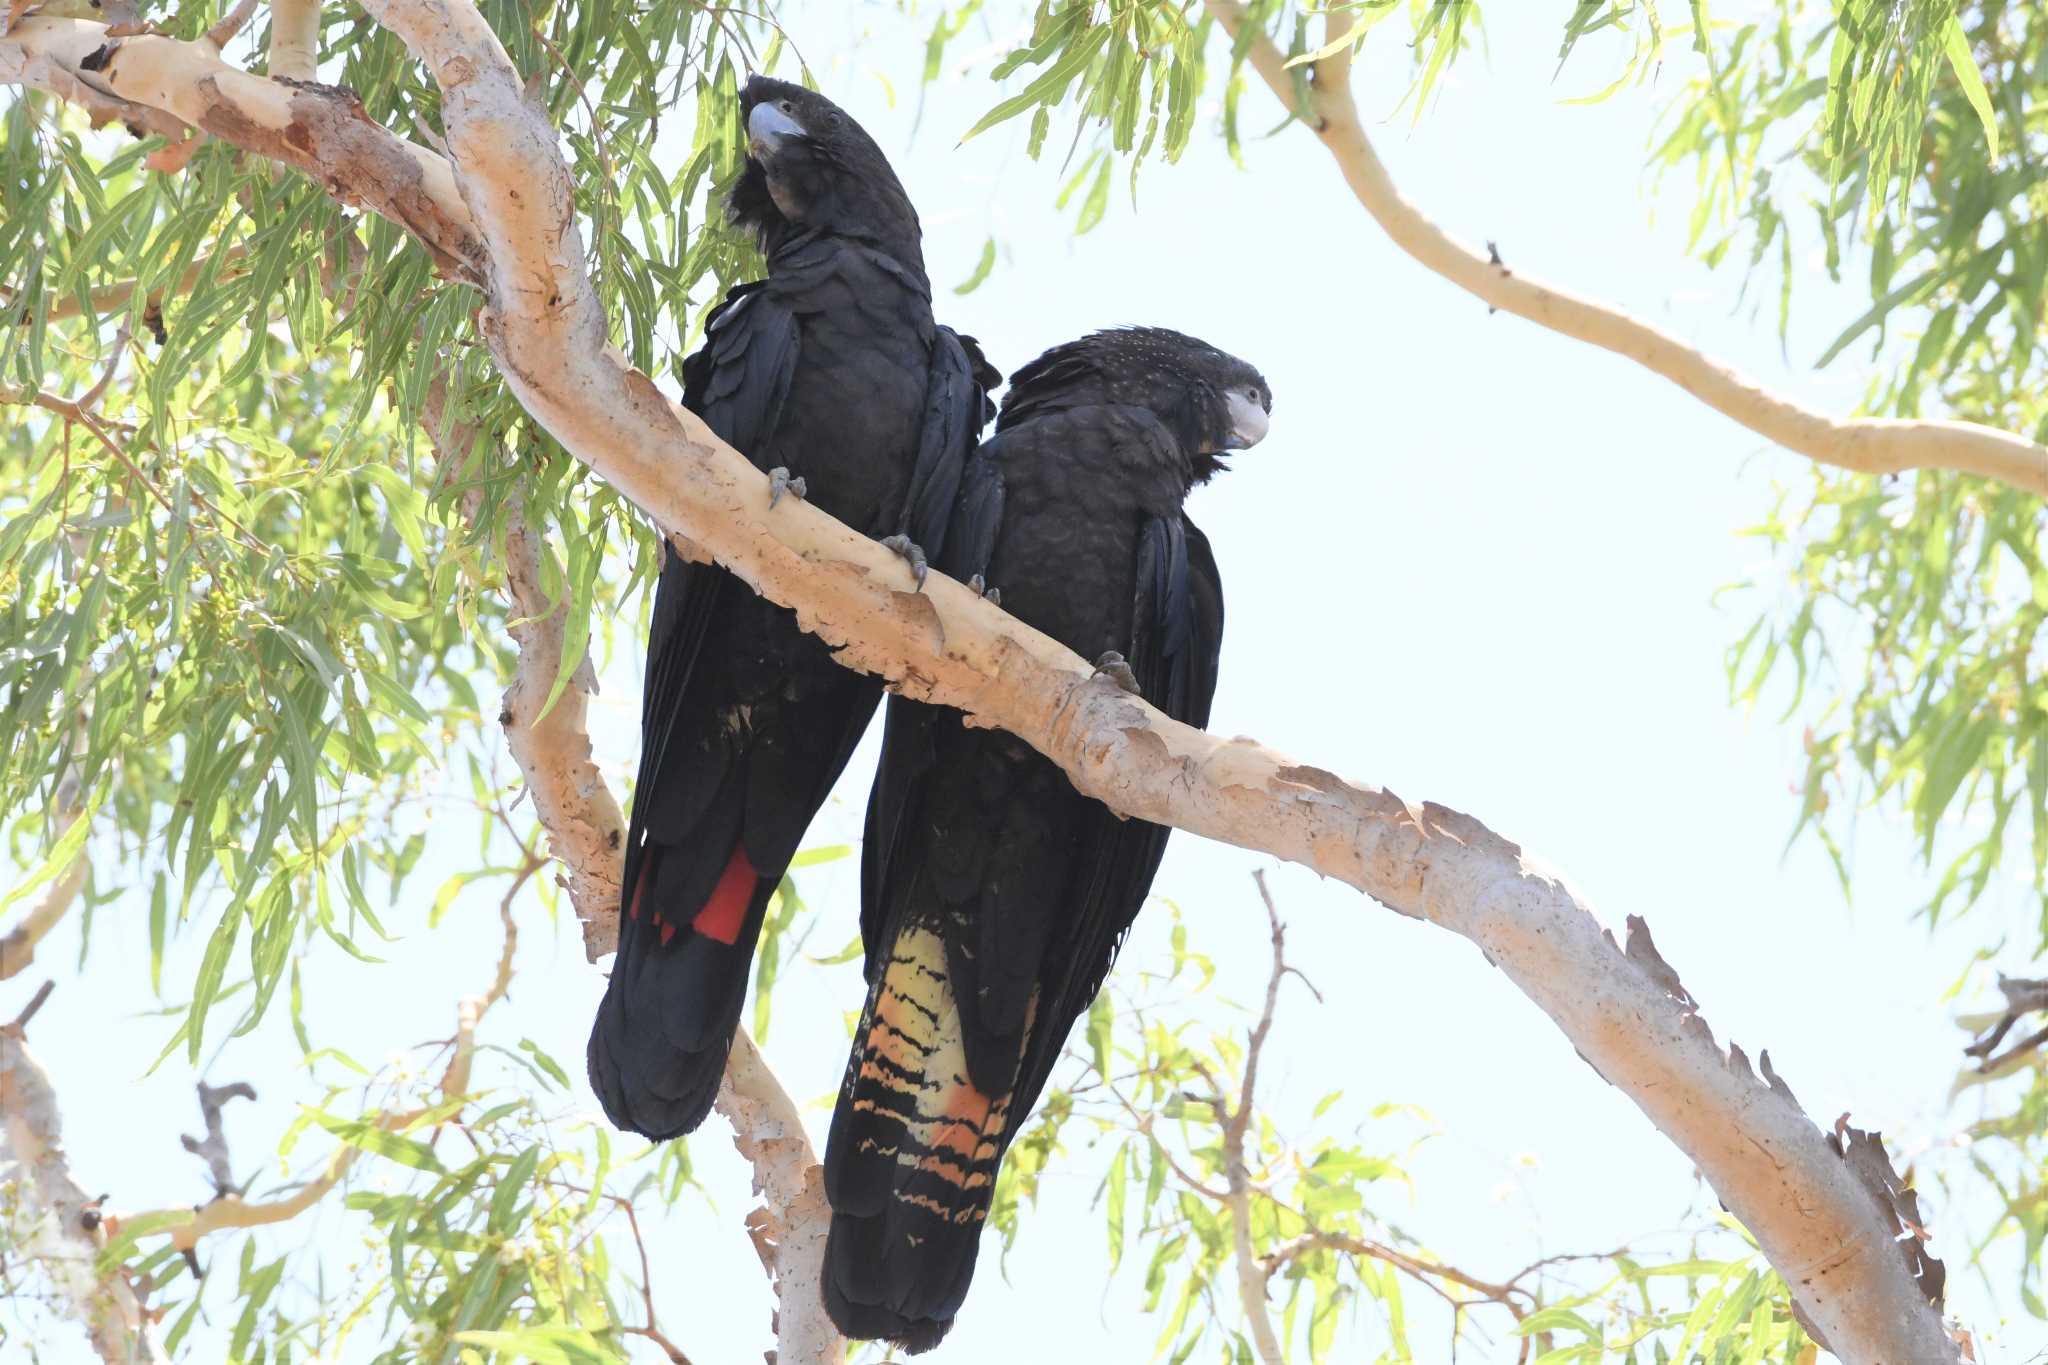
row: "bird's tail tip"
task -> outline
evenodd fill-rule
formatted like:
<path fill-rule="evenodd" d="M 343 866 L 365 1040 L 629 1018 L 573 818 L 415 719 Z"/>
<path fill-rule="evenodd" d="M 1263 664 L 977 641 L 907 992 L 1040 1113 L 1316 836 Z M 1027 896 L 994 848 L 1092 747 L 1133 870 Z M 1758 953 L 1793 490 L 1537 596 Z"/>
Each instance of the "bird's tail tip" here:
<path fill-rule="evenodd" d="M 718 862 L 645 854 L 620 923 L 620 947 L 593 1024 L 586 1055 L 591 1085 L 611 1123 L 659 1142 L 692 1131 L 704 1121 L 716 1097 L 742 1009 L 760 923 L 780 877 L 757 873 L 742 844 L 735 843 L 729 855 Z"/>
<path fill-rule="evenodd" d="M 615 983 L 600 1006 L 585 1050 L 589 1082 L 607 1118 L 617 1128 L 658 1142 L 685 1135 L 701 1126 L 713 1106 L 730 1048 L 730 1033 L 722 1043 L 691 1050 L 644 1038 L 631 1026 L 624 1003 L 614 999 Z"/>
<path fill-rule="evenodd" d="M 917 1261 L 932 1272 L 920 1282 L 899 1282 L 903 1261 L 886 1255 L 887 1216 L 866 1217 L 834 1213 L 829 1231 L 823 1289 L 826 1311 L 834 1326 L 848 1339 L 888 1341 L 915 1355 L 936 1347 L 950 1330 L 974 1262 L 974 1241 Z M 957 1294 L 949 1282 L 959 1280 Z"/>

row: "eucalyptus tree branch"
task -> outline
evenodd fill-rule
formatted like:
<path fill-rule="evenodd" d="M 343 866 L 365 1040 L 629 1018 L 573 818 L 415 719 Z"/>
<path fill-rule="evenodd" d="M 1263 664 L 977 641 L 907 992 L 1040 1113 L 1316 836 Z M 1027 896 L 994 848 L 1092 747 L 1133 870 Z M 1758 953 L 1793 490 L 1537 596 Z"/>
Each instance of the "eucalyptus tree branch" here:
<path fill-rule="evenodd" d="M 506 508 L 505 589 L 516 624 L 509 629 L 520 649 L 514 677 L 503 698 L 498 718 L 510 752 L 525 780 L 552 854 L 567 869 L 563 884 L 582 927 L 587 960 L 594 961 L 615 949 L 626 821 L 594 762 L 587 726 L 588 701 L 597 691 L 597 679 L 587 652 L 575 664 L 552 708 L 541 714 L 564 664 L 568 601 L 551 602 L 542 585 L 542 538 L 527 524 L 523 502 L 515 500 Z M 439 375 L 427 386 L 421 414 L 444 481 L 463 472 L 479 432 L 447 411 L 447 383 Z M 464 514 L 473 520 L 481 508 L 480 492 L 464 497 Z"/>
<path fill-rule="evenodd" d="M 1481 252 L 1453 237 L 1399 191 L 1364 130 L 1350 85 L 1350 8 L 1327 10 L 1329 55 L 1310 63 L 1305 97 L 1280 50 L 1237 0 L 1204 0 L 1205 8 L 1237 40 L 1251 27 L 1247 59 L 1277 98 L 1323 142 L 1357 199 L 1397 246 L 1431 270 L 1495 308 L 1621 356 L 1680 386 L 1707 406 L 1777 444 L 1822 464 L 1872 475 L 1919 469 L 1946 469 L 1996 480 L 2036 495 L 2048 495 L 2048 446 L 1981 424 L 1952 420 L 1833 417 L 1774 392 L 1684 341 L 1615 307 L 1512 270 L 1492 250 Z"/>
<path fill-rule="evenodd" d="M 253 16 L 256 8 L 256 0 L 238 0 L 235 7 L 204 34 L 205 41 L 218 51 L 224 49 L 241 31 Z M 273 70 L 272 74 L 288 74 Z"/>
<path fill-rule="evenodd" d="M 50 988 L 46 985 L 19 1018 L 0 1027 L 0 1186 L 13 1186 L 13 1196 L 0 1202 L 10 1209 L 9 1238 L 48 1273 L 71 1315 L 84 1325 L 93 1350 L 104 1365 L 158 1365 L 169 1360 L 134 1289 L 117 1266 L 102 1272 L 97 1262 L 107 1239 L 97 1199 L 87 1197 L 71 1174 L 62 1145 L 62 1125 L 54 1087 L 25 1042 L 25 1025 Z"/>
<path fill-rule="evenodd" d="M 608 345 L 606 322 L 586 273 L 570 177 L 544 113 L 526 102 L 508 56 L 468 0 L 368 0 L 371 16 L 401 37 L 437 78 L 454 171 L 439 156 L 390 136 L 330 89 L 278 86 L 199 60 L 168 38 L 130 38 L 98 62 L 98 75 L 119 97 L 171 106 L 236 144 L 307 167 L 338 195 L 391 214 L 416 234 L 450 274 L 483 287 L 482 333 L 515 396 L 560 443 L 674 534 L 682 552 L 715 559 L 836 648 L 845 665 L 883 675 L 896 690 L 1015 733 L 1059 764 L 1078 788 L 1120 812 L 1269 853 L 1346 882 L 1395 910 L 1465 935 L 1554 1021 L 1578 1052 L 1691 1158 L 1786 1279 L 1804 1316 L 1846 1361 L 1954 1359 L 1938 1310 L 1940 1269 L 1901 1222 L 1902 1192 L 1872 1162 L 1875 1143 L 1825 1139 L 1766 1062 L 1760 1080 L 1739 1048 L 1722 1049 L 1639 919 L 1631 918 L 1624 948 L 1562 879 L 1535 857 L 1463 813 L 1351 782 L 1243 739 L 1221 740 L 1173 721 L 1108 683 L 1070 651 L 936 572 L 919 593 L 900 559 L 803 501 L 768 507 L 766 478 Z M 76 51 L 77 36 L 32 19 L 0 47 L 0 81 L 34 53 Z"/>
<path fill-rule="evenodd" d="M 744 1027 L 737 1029 L 715 1104 L 734 1129 L 734 1145 L 753 1167 L 753 1189 L 764 1201 L 746 1217 L 746 1227 L 758 1255 L 775 1288 L 779 1305 L 775 1317 L 777 1365 L 834 1365 L 845 1358 L 846 1345 L 824 1312 L 823 1278 L 830 1209 L 825 1196 L 823 1172 L 796 1105 L 774 1075 Z"/>
<path fill-rule="evenodd" d="M 43 89 L 85 110 L 95 128 L 118 122 L 141 135 L 157 134 L 176 142 L 186 136 L 186 123 L 174 112 L 147 100 L 130 99 L 113 93 L 103 83 L 80 69 L 80 60 L 92 51 L 91 46 L 80 52 L 62 39 L 74 34 L 54 31 L 52 26 L 72 23 L 37 16 L 17 21 L 10 33 L 0 36 L 0 85 L 16 84 Z M 84 24 L 85 33 L 74 35 L 90 37 L 96 47 L 106 31 L 102 25 Z"/>
<path fill-rule="evenodd" d="M 271 0 L 271 31 L 267 68 L 271 76 L 303 81 L 316 79 L 318 45 L 320 33 L 320 0 Z"/>
<path fill-rule="evenodd" d="M 238 147 L 301 170 L 344 203 L 370 209 L 412 231 L 445 273 L 469 279 L 482 255 L 448 162 L 435 152 L 400 139 L 370 121 L 354 94 L 341 87 L 297 84 L 255 76 L 225 62 L 213 46 L 148 33 L 111 38 L 106 26 L 79 20 L 31 16 L 0 41 L 0 85 L 21 84 L 48 90 L 101 115 L 181 139 L 188 124 Z"/>

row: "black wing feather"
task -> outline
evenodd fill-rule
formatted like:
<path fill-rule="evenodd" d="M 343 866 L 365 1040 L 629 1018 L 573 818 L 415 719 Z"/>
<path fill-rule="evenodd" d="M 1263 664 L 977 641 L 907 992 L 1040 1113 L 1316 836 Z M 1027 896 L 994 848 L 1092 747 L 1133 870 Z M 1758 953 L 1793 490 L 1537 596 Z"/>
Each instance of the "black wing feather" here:
<path fill-rule="evenodd" d="M 700 664 L 708 639 L 732 626 L 732 612 L 750 608 L 744 588 L 716 566 L 685 561 L 665 544 L 649 627 L 649 656 L 643 686 L 641 785 L 633 800 L 626 846 L 618 955 L 588 1050 L 592 1083 L 615 1123 L 661 1137 L 694 1127 L 708 1105 L 744 980 L 745 958 L 769 892 L 758 888 L 750 895 L 741 936 L 748 948 L 705 939 L 639 904 L 643 897 L 668 911 L 700 905 L 710 894 L 740 833 L 745 769 L 730 748 L 712 745 L 679 762 L 676 751 L 724 700 Z M 750 453 L 779 423 L 797 366 L 799 337 L 795 313 L 759 281 L 732 289 L 710 317 L 705 343 L 683 363 L 684 401 L 724 440 Z"/>
<path fill-rule="evenodd" d="M 915 833 L 907 826 L 936 762 L 934 727 L 952 721 L 953 712 L 893 696 L 887 705 L 882 749 L 866 814 L 863 843 L 861 930 L 869 974 L 890 940 L 884 921 L 889 870 L 904 841 Z M 1001 463 L 1003 437 L 998 434 L 980 445 L 950 481 L 957 491 L 948 498 L 955 511 L 937 553 L 913 532 L 939 570 L 963 582 L 987 570 L 1002 520 L 1003 490 Z M 994 377 L 969 338 L 962 338 L 975 359 L 975 382 L 983 389 Z"/>
<path fill-rule="evenodd" d="M 1151 520 L 1141 536 L 1136 568 L 1132 650 L 1128 658 L 1144 696 L 1168 716 L 1205 729 L 1217 683 L 1223 622 L 1222 586 L 1207 539 L 1183 514 Z M 1087 1009 L 1100 989 L 1162 861 L 1171 829 L 1142 820 L 1121 820 L 1099 806 L 1092 813 L 1077 864 L 1089 868 L 1086 893 L 1078 901 L 1069 948 L 1053 956 L 1041 981 L 1040 1015 L 1056 1026 L 1038 1029 L 1021 1067 L 1015 1104 L 1019 1114 L 1035 1101 L 1058 1058 L 1070 1022 Z"/>
<path fill-rule="evenodd" d="M 920 443 L 899 529 L 923 549 L 931 562 L 940 565 L 966 465 L 972 457 L 980 430 L 993 414 L 987 391 L 1001 379 L 983 357 L 973 337 L 962 337 L 943 325 L 936 330 Z"/>

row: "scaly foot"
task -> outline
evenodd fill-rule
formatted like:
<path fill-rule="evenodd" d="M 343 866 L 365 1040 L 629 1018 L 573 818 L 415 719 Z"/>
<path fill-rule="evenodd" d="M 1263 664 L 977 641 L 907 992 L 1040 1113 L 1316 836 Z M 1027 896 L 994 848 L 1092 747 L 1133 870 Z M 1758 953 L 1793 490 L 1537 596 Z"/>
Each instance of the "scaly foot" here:
<path fill-rule="evenodd" d="M 879 543 L 907 561 L 913 574 L 917 588 L 921 591 L 928 574 L 928 564 L 924 550 L 906 535 L 898 534 L 883 539 Z"/>
<path fill-rule="evenodd" d="M 1095 676 L 1106 678 L 1123 690 L 1133 695 L 1142 696 L 1141 688 L 1134 672 L 1120 652 L 1112 650 L 1106 652 L 1095 661 Z"/>
<path fill-rule="evenodd" d="M 807 495 L 806 481 L 801 477 L 792 477 L 787 467 L 777 466 L 769 471 L 770 485 L 770 505 L 772 510 L 785 493 L 803 501 Z"/>

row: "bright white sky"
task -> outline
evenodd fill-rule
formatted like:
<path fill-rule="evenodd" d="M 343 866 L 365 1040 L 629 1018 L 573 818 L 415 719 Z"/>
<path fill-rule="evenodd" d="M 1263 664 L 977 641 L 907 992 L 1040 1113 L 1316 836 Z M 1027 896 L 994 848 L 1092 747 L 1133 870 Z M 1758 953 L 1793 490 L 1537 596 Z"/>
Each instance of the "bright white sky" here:
<path fill-rule="evenodd" d="M 1048 345 L 1102 325 L 1157 322 L 1192 332 L 1261 366 L 1276 394 L 1272 436 L 1192 502 L 1227 578 L 1230 621 L 1214 729 L 1249 734 L 1324 767 L 1468 811 L 1560 866 L 1611 922 L 1642 914 L 1721 1038 L 1764 1047 L 1815 1118 L 1883 1129 L 1909 1156 L 1948 1141 L 1978 1109 L 1944 1103 L 1963 1040 L 1941 999 L 1980 942 L 2033 942 L 2035 909 L 2018 889 L 1996 890 L 1975 913 L 2000 920 L 1931 934 L 1911 917 L 1933 888 L 1895 821 L 1866 817 L 1855 841 L 1856 905 L 1846 907 L 1817 844 L 1784 845 L 1797 809 L 1798 731 L 1728 708 L 1723 651 L 1749 624 L 1753 595 L 1712 596 L 1763 568 L 1757 543 L 1741 537 L 1804 466 L 1632 365 L 1487 310 L 1393 249 L 1351 198 L 1317 144 L 1297 130 L 1251 146 L 1239 172 L 1216 137 L 1217 90 L 1183 164 L 1147 168 L 1136 213 L 1119 183 L 1106 222 L 1080 240 L 1051 204 L 1065 176 L 1023 156 L 1022 122 L 957 149 L 952 143 L 996 97 L 984 79 L 947 72 L 912 129 L 925 18 L 906 26 L 890 8 L 812 4 L 785 13 L 824 88 L 874 131 L 921 207 L 943 315 L 1011 371 Z M 1420 1105 L 1441 1130 L 1411 1161 L 1416 1190 L 1382 1189 L 1374 1207 L 1468 1270 L 1499 1277 L 1546 1253 L 1603 1250 L 1696 1222 L 1714 1204 L 1681 1156 L 1468 944 L 1284 866 L 1271 883 L 1323 1005 L 1290 988 L 1268 1060 L 1266 1099 L 1285 1121 L 1342 1086 L 1332 1129 L 1391 1151 L 1414 1130 L 1367 1124 L 1378 1103 Z M 1394 23 L 1369 45 L 1356 79 L 1384 155 L 1406 193 L 1466 240 L 1496 239 L 1509 265 L 1621 304 L 1821 407 L 1847 412 L 1869 379 L 1859 352 L 1818 377 L 1803 368 L 1865 297 L 1806 269 L 1788 365 L 1765 313 L 1737 303 L 1740 279 L 1684 260 L 1685 194 L 1654 218 L 1640 172 L 1658 91 L 1630 90 L 1589 109 L 1561 104 L 1611 80 L 1610 54 L 1587 50 L 1555 81 L 1558 24 L 1538 6 L 1489 6 L 1490 52 L 1460 66 L 1418 128 L 1396 113 L 1408 55 Z M 146 988 L 145 897 L 129 894 L 99 909 L 92 985 L 63 984 L 31 1035 L 63 1090 L 75 1169 L 126 1209 L 205 1197 L 204 1177 L 174 1136 L 198 1127 L 188 1076 L 177 1063 L 138 1083 L 169 1027 L 130 1013 Z M 1146 1360 L 1160 1323 L 1138 1317 L 1132 1264 L 1108 1287 L 1101 1217 L 1089 1209 L 1103 1160 L 1083 1150 L 1049 1186 L 1003 1276 L 993 1244 L 942 1361 Z M 464 897 L 441 931 L 423 931 L 432 889 L 475 861 L 468 819 L 441 815 L 426 861 L 385 923 L 405 936 L 381 968 L 318 953 L 306 981 L 317 1035 L 370 1059 L 449 1031 L 454 996 L 480 988 L 496 955 L 495 892 Z M 701 1363 L 751 1360 L 768 1345 L 769 1297 L 742 1229 L 747 1179 L 715 1118 L 691 1147 L 716 1207 L 688 1200 L 655 1239 L 662 1325 Z M 1159 879 L 1223 973 L 1198 1018 L 1242 1028 L 1221 999 L 1250 999 L 1263 971 L 1265 931 L 1249 876 L 1262 857 L 1178 836 Z M 528 901 L 514 995 L 486 1031 L 506 1046 L 530 1036 L 576 1073 L 601 977 Z M 802 971 L 782 992 L 767 1052 L 822 1134 L 860 984 L 851 965 Z M 229 1111 L 238 1164 L 276 1175 L 275 1142 L 312 1086 L 299 1077 L 281 1009 L 213 1063 L 212 1080 L 252 1079 L 264 1103 Z M 1944 1193 L 1926 1196 L 1958 1311 L 2004 1361 L 2032 1357 L 2048 1334 L 1967 1271 Z M 600 757 L 618 778 L 636 757 L 638 623 L 624 624 L 596 718 Z M 845 862 L 802 879 L 823 920 L 809 946 L 828 955 L 854 934 L 857 893 Z M 855 838 L 872 755 L 862 751 L 811 843 Z M 1122 972 L 1164 962 L 1158 914 L 1125 951 Z M 1005 252 L 985 286 L 954 299 L 991 231 Z M 1243 101 L 1247 131 L 1272 127 L 1278 107 L 1258 88 Z M 292 1225 L 289 1239 L 333 1239 L 344 1225 L 330 1213 Z M 59 972 L 78 950 L 75 921 L 44 948 Z M 1513 1343 L 1466 1341 L 1461 1360 L 1513 1359 Z M 962 55 L 1015 36 L 976 24 L 955 46 Z M 1367 1359 L 1384 1345 L 1369 1329 L 1346 1339 L 1343 1359 Z M 1668 94 L 1688 72 L 1676 49 L 1659 79 Z M 1979 967 L 1962 1000 L 1980 1008 L 1991 976 Z M 56 1341 L 45 1360 L 84 1359 Z"/>

